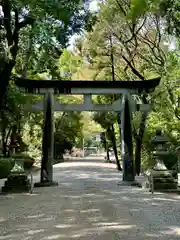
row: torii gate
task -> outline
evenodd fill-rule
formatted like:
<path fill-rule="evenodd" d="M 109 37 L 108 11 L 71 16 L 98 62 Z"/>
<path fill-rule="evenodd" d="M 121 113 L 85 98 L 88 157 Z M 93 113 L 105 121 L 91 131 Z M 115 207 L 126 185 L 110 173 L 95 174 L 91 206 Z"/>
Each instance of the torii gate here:
<path fill-rule="evenodd" d="M 115 81 L 117 82 L 109 81 L 68 81 L 46 80 L 35 80 L 16 78 L 15 83 L 20 89 L 23 92 L 33 94 L 39 94 L 44 95 L 44 103 L 43 101 L 29 107 L 27 110 L 32 111 L 44 111 L 44 123 L 42 147 L 41 179 L 39 183 L 35 183 L 35 187 L 57 185 L 57 183 L 53 182 L 53 170 L 52 163 L 54 152 L 54 111 L 110 111 L 121 112 L 121 150 L 123 165 L 123 181 L 134 181 L 134 176 L 133 149 L 131 123 L 132 112 L 137 111 L 150 111 L 150 105 L 138 103 L 133 99 L 132 95 L 137 95 L 144 92 L 147 93 L 154 90 L 161 80 L 159 78 L 143 81 Z M 84 95 L 84 104 L 64 104 L 54 101 L 54 96 L 52 96 L 58 94 L 65 94 Z M 111 104 L 92 104 L 92 95 L 103 95 L 107 94 L 119 94 L 120 98 Z"/>

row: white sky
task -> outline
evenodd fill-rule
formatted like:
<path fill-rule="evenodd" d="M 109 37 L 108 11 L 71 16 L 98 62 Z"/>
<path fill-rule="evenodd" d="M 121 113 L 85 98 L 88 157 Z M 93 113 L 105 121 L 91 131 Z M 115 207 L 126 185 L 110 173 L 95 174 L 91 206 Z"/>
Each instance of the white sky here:
<path fill-rule="evenodd" d="M 89 9 L 91 10 L 89 11 L 93 11 L 92 12 L 97 10 L 98 8 L 98 1 L 97 0 L 93 0 L 90 4 Z"/>
<path fill-rule="evenodd" d="M 93 12 L 97 11 L 98 7 L 98 0 L 92 0 L 90 4 L 89 9 L 92 13 Z M 75 41 L 79 36 L 79 34 L 74 34 L 70 39 L 69 44 L 70 42 L 70 46 L 67 48 L 70 50 L 74 49 L 73 48 L 73 44 L 74 46 Z"/>

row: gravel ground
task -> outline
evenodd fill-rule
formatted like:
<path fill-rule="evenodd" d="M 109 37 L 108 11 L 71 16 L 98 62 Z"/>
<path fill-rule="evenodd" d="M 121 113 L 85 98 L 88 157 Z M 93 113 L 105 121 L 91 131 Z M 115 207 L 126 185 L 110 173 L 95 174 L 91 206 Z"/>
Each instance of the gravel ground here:
<path fill-rule="evenodd" d="M 116 171 L 114 164 L 103 163 L 102 159 L 93 158 L 95 159 L 84 159 L 80 161 L 72 160 L 74 162 L 62 163 L 54 167 L 54 179 L 59 182 L 59 187 L 41 188 L 34 189 L 33 195 L 23 194 L 0 195 L 0 240 L 37 240 L 60 239 L 64 240 L 73 239 L 78 239 L 119 240 L 144 240 L 148 239 L 157 240 L 172 240 L 176 239 L 180 240 L 180 198 L 178 195 L 160 194 L 156 193 L 152 195 L 144 190 L 139 188 L 122 186 L 117 184 L 121 177 L 120 173 Z M 33 177 L 37 182 L 39 172 Z M 1 179 L 0 183 L 2 186 L 3 182 Z"/>

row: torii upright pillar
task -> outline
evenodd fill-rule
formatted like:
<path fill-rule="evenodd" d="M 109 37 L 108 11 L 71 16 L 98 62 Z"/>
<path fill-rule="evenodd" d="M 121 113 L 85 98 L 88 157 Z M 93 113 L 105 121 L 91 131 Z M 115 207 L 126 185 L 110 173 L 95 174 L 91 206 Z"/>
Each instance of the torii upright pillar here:
<path fill-rule="evenodd" d="M 33 187 L 53 186 L 57 186 L 58 184 L 59 183 L 53 181 L 53 168 L 54 148 L 54 113 L 53 108 L 54 102 L 54 98 L 52 90 L 48 90 L 44 98 L 44 121 L 43 130 L 42 149 L 42 154 L 41 171 L 40 182 L 35 183 Z"/>
<path fill-rule="evenodd" d="M 134 172 L 133 153 L 133 149 L 132 130 L 132 122 L 131 124 L 132 118 L 132 113 L 130 105 L 130 98 L 129 94 L 125 93 L 122 97 L 122 101 L 121 120 L 121 152 L 123 167 L 123 181 L 134 181 L 135 176 Z"/>

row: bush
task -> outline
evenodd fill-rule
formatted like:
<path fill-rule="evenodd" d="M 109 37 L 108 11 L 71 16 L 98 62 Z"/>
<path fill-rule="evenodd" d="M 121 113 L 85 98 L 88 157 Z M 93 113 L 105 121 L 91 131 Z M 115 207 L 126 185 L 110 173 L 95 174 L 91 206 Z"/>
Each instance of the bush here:
<path fill-rule="evenodd" d="M 174 166 L 175 165 L 177 164 L 178 156 L 177 158 L 177 153 L 172 151 L 166 156 L 165 156 L 163 160 L 164 160 L 164 163 L 169 170 L 173 170 L 172 169 Z"/>
<path fill-rule="evenodd" d="M 15 162 L 12 158 L 0 158 L 0 179 L 5 178 L 7 178 L 10 173 L 10 172 L 14 166 Z"/>

